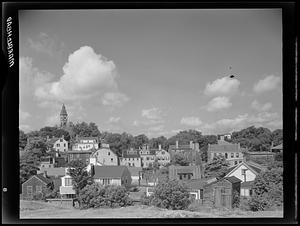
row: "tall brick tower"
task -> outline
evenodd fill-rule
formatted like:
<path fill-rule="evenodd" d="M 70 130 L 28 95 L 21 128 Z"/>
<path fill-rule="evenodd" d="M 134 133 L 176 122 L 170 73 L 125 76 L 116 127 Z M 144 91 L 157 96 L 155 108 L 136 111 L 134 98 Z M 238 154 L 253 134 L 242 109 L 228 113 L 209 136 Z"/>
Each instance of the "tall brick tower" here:
<path fill-rule="evenodd" d="M 68 116 L 66 109 L 64 104 L 63 103 L 62 108 L 60 114 L 60 126 L 64 128 L 65 127 L 67 126 Z"/>

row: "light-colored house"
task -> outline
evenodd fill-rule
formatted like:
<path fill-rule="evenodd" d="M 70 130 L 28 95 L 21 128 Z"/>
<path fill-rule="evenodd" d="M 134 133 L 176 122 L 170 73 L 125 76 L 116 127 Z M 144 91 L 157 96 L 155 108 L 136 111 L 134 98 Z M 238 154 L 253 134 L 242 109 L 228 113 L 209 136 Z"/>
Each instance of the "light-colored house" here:
<path fill-rule="evenodd" d="M 225 177 L 229 177 L 234 176 L 242 181 L 241 186 L 241 195 L 244 196 L 249 196 L 251 192 L 251 187 L 249 186 L 253 184 L 249 182 L 253 182 L 258 174 L 262 171 L 266 169 L 266 168 L 258 164 L 251 161 L 245 162 L 246 161 L 242 161 L 241 163 L 235 166 L 230 168 L 228 173 L 227 173 Z"/>
<path fill-rule="evenodd" d="M 231 166 L 237 165 L 243 161 L 243 152 L 246 151 L 245 149 L 241 148 L 239 143 L 230 143 L 224 140 L 224 136 L 221 136 L 219 141 L 218 139 L 218 144 L 209 144 L 208 147 L 208 162 L 211 162 L 215 156 L 222 155 L 226 160 L 229 164 Z"/>
<path fill-rule="evenodd" d="M 272 142 L 272 145 L 270 149 L 271 149 L 271 152 L 278 153 L 278 152 L 281 153 L 283 152 L 283 144 L 280 144 L 274 147 Z"/>
<path fill-rule="evenodd" d="M 68 143 L 64 138 L 64 136 L 61 136 L 63 137 L 57 139 L 54 143 L 53 145 L 53 149 L 57 151 L 56 152 L 60 153 L 64 153 L 67 152 L 68 148 Z"/>
<path fill-rule="evenodd" d="M 84 151 L 94 149 L 96 149 L 96 151 L 99 147 L 99 138 L 97 137 L 78 137 L 77 135 L 75 144 L 72 146 L 72 150 L 75 151 L 79 151 L 83 150 Z"/>
<path fill-rule="evenodd" d="M 171 155 L 177 153 L 182 153 L 182 152 L 194 150 L 195 151 L 200 151 L 199 147 L 199 143 L 191 141 L 190 142 L 189 144 L 179 144 L 179 140 L 178 142 L 177 140 L 175 145 L 169 145 L 169 150 L 168 150 Z"/>
<path fill-rule="evenodd" d="M 115 166 L 119 165 L 118 162 L 118 156 L 109 148 L 109 144 L 106 144 L 102 143 L 100 149 L 96 150 L 92 155 L 92 157 L 96 157 L 96 161 L 101 164 L 104 165 L 110 165 Z"/>
<path fill-rule="evenodd" d="M 40 167 L 45 168 L 53 168 L 55 165 L 55 158 L 51 156 L 47 156 L 45 157 L 41 157 L 40 160 Z"/>
<path fill-rule="evenodd" d="M 144 145 L 143 144 L 142 149 L 139 150 L 139 152 L 141 159 L 141 166 L 144 168 L 146 168 L 150 166 L 150 164 L 153 164 L 155 160 L 156 154 L 155 155 L 155 151 L 154 149 L 150 149 L 148 145 Z"/>
<path fill-rule="evenodd" d="M 132 183 L 133 184 L 134 184 L 138 185 L 143 176 L 142 170 L 144 169 L 141 167 L 128 167 L 128 169 L 131 175 Z"/>
<path fill-rule="evenodd" d="M 159 165 L 164 166 L 169 163 L 170 163 L 171 159 L 171 157 L 169 153 L 165 150 L 163 149 L 161 149 L 161 145 L 159 145 L 159 149 L 156 152 L 156 158 L 158 161 Z"/>
<path fill-rule="evenodd" d="M 75 197 L 76 192 L 75 191 L 73 187 L 73 180 L 71 176 L 69 175 L 68 174 L 68 168 L 65 168 L 65 176 L 61 177 L 61 185 L 59 189 L 61 197 L 64 198 L 71 198 Z"/>
<path fill-rule="evenodd" d="M 139 155 L 139 150 L 136 150 L 132 148 L 128 150 L 123 150 L 122 153 L 122 157 L 120 157 L 120 165 L 122 165 L 130 167 L 141 167 L 142 163 L 140 153 Z"/>
<path fill-rule="evenodd" d="M 99 183 L 103 185 L 116 185 L 123 186 L 127 188 L 129 188 L 131 184 L 132 180 L 130 172 L 126 166 L 115 166 L 109 165 L 111 166 L 96 166 L 92 167 L 94 168 L 92 175 L 93 178 L 95 183 Z"/>

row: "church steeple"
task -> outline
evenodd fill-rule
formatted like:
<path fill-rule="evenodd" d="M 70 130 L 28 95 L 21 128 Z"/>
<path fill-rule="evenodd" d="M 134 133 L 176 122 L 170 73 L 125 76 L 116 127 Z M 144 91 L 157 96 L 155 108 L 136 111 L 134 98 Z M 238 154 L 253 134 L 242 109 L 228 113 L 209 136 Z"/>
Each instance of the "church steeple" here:
<path fill-rule="evenodd" d="M 68 115 L 64 104 L 63 103 L 62 108 L 60 114 L 60 125 L 61 127 L 65 127 L 67 124 L 68 119 Z"/>

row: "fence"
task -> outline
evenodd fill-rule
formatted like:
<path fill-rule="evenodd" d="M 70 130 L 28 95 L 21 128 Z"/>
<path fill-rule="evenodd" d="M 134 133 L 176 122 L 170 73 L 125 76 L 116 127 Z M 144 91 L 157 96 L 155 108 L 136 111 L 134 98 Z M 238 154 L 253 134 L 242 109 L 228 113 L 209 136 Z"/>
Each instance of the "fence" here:
<path fill-rule="evenodd" d="M 66 207 L 68 208 L 73 207 L 73 199 L 46 199 L 47 201 L 48 202 L 56 205 L 60 207 Z"/>

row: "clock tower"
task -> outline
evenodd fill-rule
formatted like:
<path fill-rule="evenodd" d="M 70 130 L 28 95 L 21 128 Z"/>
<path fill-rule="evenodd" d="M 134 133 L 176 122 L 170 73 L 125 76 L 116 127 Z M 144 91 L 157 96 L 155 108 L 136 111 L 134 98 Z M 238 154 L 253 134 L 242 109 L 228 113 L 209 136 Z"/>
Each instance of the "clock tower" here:
<path fill-rule="evenodd" d="M 64 104 L 63 103 L 62 108 L 60 114 L 60 125 L 61 127 L 65 127 L 67 126 L 68 116 L 66 109 Z"/>

